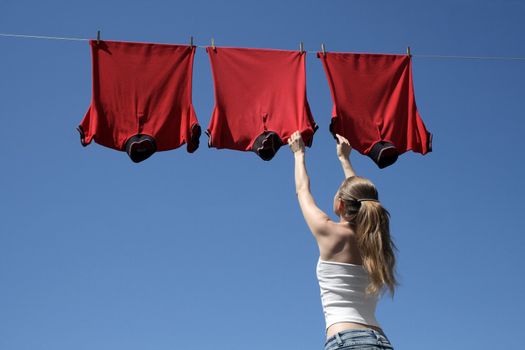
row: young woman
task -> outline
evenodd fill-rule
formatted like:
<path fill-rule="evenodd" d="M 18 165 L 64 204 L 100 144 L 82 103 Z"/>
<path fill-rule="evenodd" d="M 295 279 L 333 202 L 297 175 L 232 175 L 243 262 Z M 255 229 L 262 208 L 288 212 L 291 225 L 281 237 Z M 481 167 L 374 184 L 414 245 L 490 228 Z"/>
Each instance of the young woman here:
<path fill-rule="evenodd" d="M 304 217 L 319 246 L 320 255 L 317 267 L 317 271 L 326 323 L 326 337 L 325 350 L 346 349 L 394 349 L 375 318 L 375 309 L 380 295 L 387 289 L 393 295 L 397 283 L 395 277 L 395 247 L 389 235 L 389 213 L 381 206 L 376 188 L 369 180 L 356 176 L 349 159 L 351 147 L 346 139 L 338 135 L 337 154 L 340 161 L 346 178 L 335 195 L 333 209 L 339 218 L 338 222 L 332 221 L 316 204 L 310 191 L 310 186 L 305 164 L 305 147 L 299 132 L 295 132 L 288 141 L 295 158 L 295 179 L 297 196 Z"/>

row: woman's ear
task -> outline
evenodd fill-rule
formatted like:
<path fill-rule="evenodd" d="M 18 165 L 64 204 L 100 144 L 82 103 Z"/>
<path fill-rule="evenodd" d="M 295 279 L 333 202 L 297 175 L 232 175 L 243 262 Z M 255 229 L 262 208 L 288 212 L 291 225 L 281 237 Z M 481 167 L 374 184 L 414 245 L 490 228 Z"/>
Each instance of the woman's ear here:
<path fill-rule="evenodd" d="M 341 198 L 337 197 L 335 197 L 334 200 L 334 212 L 337 216 L 341 216 L 344 212 L 344 202 Z"/>
<path fill-rule="evenodd" d="M 341 216 L 344 212 L 345 207 L 344 202 L 342 199 L 338 198 L 338 210 L 339 214 L 337 215 Z"/>

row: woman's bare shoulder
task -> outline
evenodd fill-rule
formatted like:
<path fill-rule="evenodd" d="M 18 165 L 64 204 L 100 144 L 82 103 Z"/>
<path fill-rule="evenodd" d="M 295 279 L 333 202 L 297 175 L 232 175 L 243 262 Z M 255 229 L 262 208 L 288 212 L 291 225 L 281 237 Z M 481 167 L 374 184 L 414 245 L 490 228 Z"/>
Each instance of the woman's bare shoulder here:
<path fill-rule="evenodd" d="M 335 257 L 350 259 L 354 255 L 358 254 L 356 237 L 353 229 L 346 223 L 332 222 L 330 229 L 327 234 L 318 239 L 317 241 L 320 251 L 321 259 L 331 260 Z"/>

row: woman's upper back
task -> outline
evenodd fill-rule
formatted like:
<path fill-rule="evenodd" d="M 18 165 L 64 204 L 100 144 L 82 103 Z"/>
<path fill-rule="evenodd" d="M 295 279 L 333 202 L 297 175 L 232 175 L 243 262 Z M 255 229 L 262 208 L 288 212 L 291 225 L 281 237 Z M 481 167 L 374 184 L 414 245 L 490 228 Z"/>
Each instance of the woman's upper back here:
<path fill-rule="evenodd" d="M 355 232 L 347 222 L 332 222 L 330 224 L 331 228 L 326 235 L 316 237 L 316 239 L 320 253 L 320 258 L 325 261 L 333 261 L 342 263 L 346 263 L 358 265 L 362 265 L 362 261 Z"/>

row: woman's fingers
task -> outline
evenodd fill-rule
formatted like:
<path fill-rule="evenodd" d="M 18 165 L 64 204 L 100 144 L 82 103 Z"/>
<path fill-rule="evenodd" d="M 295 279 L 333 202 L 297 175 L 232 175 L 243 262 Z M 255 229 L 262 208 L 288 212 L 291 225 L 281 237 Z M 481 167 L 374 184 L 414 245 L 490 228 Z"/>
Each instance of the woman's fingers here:
<path fill-rule="evenodd" d="M 302 139 L 301 134 L 299 131 L 295 131 L 290 137 L 289 136 L 288 143 L 291 149 L 294 153 L 298 151 L 304 151 L 304 144 Z"/>
<path fill-rule="evenodd" d="M 338 134 L 336 134 L 336 136 L 340 143 L 342 143 L 349 144 L 349 141 L 345 138 L 342 136 Z"/>
<path fill-rule="evenodd" d="M 290 144 L 296 141 L 297 139 L 297 132 L 295 132 L 289 137 L 288 142 L 288 144 Z"/>
<path fill-rule="evenodd" d="M 290 143 L 295 141 L 301 138 L 301 135 L 299 131 L 297 131 L 293 133 L 288 140 L 289 145 Z"/>

